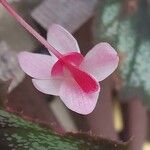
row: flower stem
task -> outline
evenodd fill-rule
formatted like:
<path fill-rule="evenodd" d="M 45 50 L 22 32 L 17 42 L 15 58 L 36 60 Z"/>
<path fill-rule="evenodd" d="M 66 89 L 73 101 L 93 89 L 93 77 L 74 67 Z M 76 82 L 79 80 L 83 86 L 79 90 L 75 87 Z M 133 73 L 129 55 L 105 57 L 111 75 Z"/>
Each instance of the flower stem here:
<path fill-rule="evenodd" d="M 0 2 L 4 7 L 10 14 L 12 16 L 25 28 L 28 32 L 32 35 L 43 45 L 58 58 L 58 59 L 62 57 L 62 54 L 56 50 L 53 46 L 49 44 L 45 38 L 44 38 L 36 31 L 17 13 L 15 11 L 6 0 L 0 0 Z"/>

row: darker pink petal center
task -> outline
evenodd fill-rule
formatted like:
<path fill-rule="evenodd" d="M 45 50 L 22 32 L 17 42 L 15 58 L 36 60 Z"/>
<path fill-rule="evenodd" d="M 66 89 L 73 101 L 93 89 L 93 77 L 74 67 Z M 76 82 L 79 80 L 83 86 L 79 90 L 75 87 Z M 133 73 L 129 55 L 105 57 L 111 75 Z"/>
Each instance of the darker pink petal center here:
<path fill-rule="evenodd" d="M 63 70 L 66 63 L 69 63 L 73 65 L 78 67 L 80 65 L 84 58 L 82 54 L 81 53 L 73 52 L 71 53 L 70 53 L 66 55 L 65 55 L 58 60 L 54 65 L 52 68 L 51 73 L 52 76 L 56 76 L 61 75 L 63 74 Z"/>
<path fill-rule="evenodd" d="M 99 87 L 99 86 L 96 80 L 90 75 L 83 71 L 79 69 L 79 66 L 83 60 L 83 56 L 79 53 L 74 52 L 72 53 L 71 53 L 67 55 L 66 55 L 58 60 L 54 65 L 52 69 L 51 74 L 53 76 L 64 75 L 64 68 L 68 70 L 70 72 L 71 76 L 78 84 L 84 92 L 88 93 L 92 93 L 98 91 Z"/>

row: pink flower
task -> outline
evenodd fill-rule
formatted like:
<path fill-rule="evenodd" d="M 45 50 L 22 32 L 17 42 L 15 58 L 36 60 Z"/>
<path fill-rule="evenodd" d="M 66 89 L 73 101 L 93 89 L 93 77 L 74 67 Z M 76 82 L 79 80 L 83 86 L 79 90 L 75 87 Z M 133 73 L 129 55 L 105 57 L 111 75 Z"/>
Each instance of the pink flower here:
<path fill-rule="evenodd" d="M 107 43 L 101 43 L 95 46 L 84 58 L 81 54 L 76 40 L 64 29 L 58 25 L 54 25 L 49 29 L 48 34 L 48 42 L 31 27 L 9 4 L 6 0 L 0 0 L 0 1 L 3 6 L 17 21 L 22 26 L 31 34 L 42 44 L 48 49 L 52 56 L 31 53 L 27 52 L 23 52 L 18 55 L 19 61 L 21 67 L 29 76 L 33 77 L 32 81 L 35 87 L 40 91 L 44 93 L 49 94 L 60 96 L 65 105 L 70 109 L 78 113 L 83 114 L 88 114 L 92 112 L 96 105 L 98 97 L 100 90 L 100 86 L 98 82 L 103 80 L 113 72 L 117 68 L 119 60 L 118 56 L 115 50 Z"/>
<path fill-rule="evenodd" d="M 30 76 L 33 77 L 32 81 L 34 86 L 40 91 L 46 94 L 49 94 L 59 96 L 66 106 L 70 109 L 80 114 L 88 114 L 92 112 L 96 105 L 98 97 L 100 90 L 100 86 L 98 82 L 103 80 L 107 77 L 117 68 L 119 60 L 117 53 L 108 43 L 100 43 L 98 44 L 88 52 L 84 58 L 80 53 L 80 50 L 77 42 L 73 36 L 67 31 L 59 25 L 53 25 L 49 28 L 48 35 L 48 42 L 64 56 L 59 59 L 51 53 L 51 56 L 48 55 L 36 54 L 28 52 L 21 52 L 18 56 L 20 65 L 24 72 Z"/>

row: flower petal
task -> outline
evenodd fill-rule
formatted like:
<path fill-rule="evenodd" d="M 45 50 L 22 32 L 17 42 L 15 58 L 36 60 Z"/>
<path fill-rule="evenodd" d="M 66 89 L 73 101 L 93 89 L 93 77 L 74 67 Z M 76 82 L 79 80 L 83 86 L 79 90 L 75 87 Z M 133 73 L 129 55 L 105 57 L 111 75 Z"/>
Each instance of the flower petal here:
<path fill-rule="evenodd" d="M 66 55 L 63 56 L 65 57 L 63 57 L 56 62 L 52 68 L 51 73 L 52 76 L 57 76 L 62 74 L 63 73 L 64 63 L 63 65 L 62 61 L 65 62 L 69 62 L 74 65 L 77 66 L 79 66 L 83 60 L 84 58 L 81 53 L 73 52 L 71 53 L 70 53 Z"/>
<path fill-rule="evenodd" d="M 75 38 L 66 30 L 62 27 L 56 24 L 54 24 L 49 28 L 48 32 L 47 39 L 49 43 L 57 49 L 60 53 L 65 54 L 72 52 L 78 52 L 80 53 L 79 47 L 77 42 Z M 53 55 L 52 53 L 51 55 Z"/>
<path fill-rule="evenodd" d="M 100 86 L 99 89 L 97 92 L 90 94 L 88 92 L 88 94 L 84 92 L 83 91 L 79 86 L 74 80 L 67 80 L 63 82 L 60 88 L 60 97 L 66 106 L 73 111 L 77 112 L 77 113 L 85 115 L 91 113 L 95 107 L 97 102 L 100 89 Z"/>
<path fill-rule="evenodd" d="M 43 93 L 53 95 L 59 95 L 60 88 L 62 81 L 62 79 L 56 79 L 53 78 L 46 80 L 32 79 L 33 84 L 37 90 L 41 91 Z"/>
<path fill-rule="evenodd" d="M 84 60 L 81 65 L 80 68 L 86 71 L 94 76 L 98 81 L 102 81 L 103 80 L 108 76 L 117 68 L 119 60 L 119 58 L 116 51 L 109 45 L 111 44 L 105 43 L 99 43 L 101 44 L 97 44 L 93 49 L 88 52 L 84 59 Z"/>
<path fill-rule="evenodd" d="M 75 81 L 76 81 L 83 91 L 87 93 L 91 93 L 96 92 L 99 88 L 99 84 L 95 79 L 94 77 L 89 74 L 88 74 L 85 72 L 81 70 L 77 67 L 70 64 L 67 64 L 66 67 L 70 72 Z"/>
<path fill-rule="evenodd" d="M 18 56 L 19 62 L 19 63 L 23 71 L 30 76 L 34 78 L 43 79 L 49 79 L 51 75 L 51 69 L 54 63 L 54 61 L 53 61 L 51 56 L 46 55 L 38 54 L 27 52 L 21 52 L 21 54 L 20 52 Z"/>

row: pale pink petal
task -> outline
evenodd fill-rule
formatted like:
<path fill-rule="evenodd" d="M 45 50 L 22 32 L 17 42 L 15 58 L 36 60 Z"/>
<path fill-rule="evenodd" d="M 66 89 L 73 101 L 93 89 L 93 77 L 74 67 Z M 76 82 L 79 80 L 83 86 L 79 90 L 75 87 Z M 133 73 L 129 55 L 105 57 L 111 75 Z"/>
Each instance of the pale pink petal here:
<path fill-rule="evenodd" d="M 100 86 L 99 89 L 97 92 L 90 94 L 88 94 L 84 92 L 83 91 L 75 81 L 71 80 L 67 80 L 63 82 L 60 89 L 60 97 L 66 106 L 73 111 L 77 112 L 77 113 L 85 115 L 91 113 L 94 109 L 96 105 L 97 102 L 100 89 Z"/>
<path fill-rule="evenodd" d="M 107 43 L 101 43 L 97 45 L 94 48 L 88 52 L 84 59 L 84 60 L 81 65 L 80 68 L 89 73 L 93 75 L 98 81 L 102 81 L 103 80 L 112 73 L 113 73 L 116 68 L 117 68 L 119 60 L 119 58 L 116 51 L 115 51 L 113 47 L 109 46 L 111 45 Z"/>
<path fill-rule="evenodd" d="M 77 42 L 75 38 L 66 30 L 62 27 L 56 24 L 54 24 L 51 26 L 50 27 L 48 31 L 47 39 L 50 44 L 60 52 L 60 53 L 65 54 L 72 52 L 78 52 L 80 53 L 79 47 Z"/>
<path fill-rule="evenodd" d="M 62 84 L 62 79 L 58 79 L 50 78 L 52 79 L 42 80 L 36 79 L 32 79 L 33 84 L 37 90 L 41 91 L 43 93 L 53 95 L 59 95 L 60 88 L 61 82 Z"/>
<path fill-rule="evenodd" d="M 30 76 L 34 78 L 41 79 L 49 79 L 51 76 L 51 69 L 54 63 L 54 61 L 53 61 L 51 56 L 46 55 L 38 54 L 27 52 L 22 52 L 18 54 L 19 63 L 23 71 Z"/>

